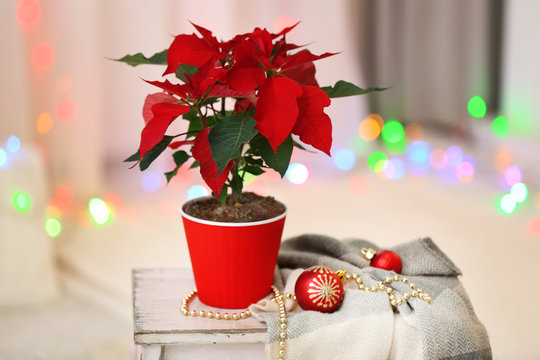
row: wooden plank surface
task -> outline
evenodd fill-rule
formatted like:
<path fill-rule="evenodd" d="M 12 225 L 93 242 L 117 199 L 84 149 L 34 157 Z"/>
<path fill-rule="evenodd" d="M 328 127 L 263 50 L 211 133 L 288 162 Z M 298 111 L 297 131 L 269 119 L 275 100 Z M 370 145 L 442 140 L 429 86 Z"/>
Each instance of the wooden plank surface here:
<path fill-rule="evenodd" d="M 136 344 L 210 344 L 233 343 L 264 343 L 266 338 L 266 325 L 252 318 L 240 320 L 217 320 L 195 317 L 186 317 L 179 310 L 184 297 L 195 287 L 191 269 L 133 269 L 134 334 Z M 224 312 L 232 312 L 228 310 L 213 308 L 202 304 L 197 298 L 190 303 L 190 308 Z"/>

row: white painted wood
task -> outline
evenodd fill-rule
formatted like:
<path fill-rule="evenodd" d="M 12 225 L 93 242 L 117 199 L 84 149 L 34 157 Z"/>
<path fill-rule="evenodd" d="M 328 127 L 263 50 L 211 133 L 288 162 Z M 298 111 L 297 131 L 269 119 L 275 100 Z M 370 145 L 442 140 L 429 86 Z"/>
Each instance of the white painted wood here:
<path fill-rule="evenodd" d="M 215 345 L 170 345 L 164 346 L 163 353 L 163 360 L 241 360 L 265 360 L 264 344 L 237 344 L 233 345 L 223 344 L 217 344 Z"/>
<path fill-rule="evenodd" d="M 161 345 L 147 345 L 142 348 L 142 352 L 141 355 L 140 360 L 162 360 L 162 349 Z"/>
<path fill-rule="evenodd" d="M 264 343 L 266 338 L 266 325 L 252 318 L 233 321 L 215 320 L 196 317 L 186 317 L 179 311 L 182 300 L 195 286 L 190 269 L 134 269 L 133 274 L 134 330 L 135 343 L 144 345 L 157 344 L 208 344 L 229 344 Z M 209 307 L 194 299 L 190 305 L 195 309 L 203 309 L 223 312 L 232 311 Z"/>

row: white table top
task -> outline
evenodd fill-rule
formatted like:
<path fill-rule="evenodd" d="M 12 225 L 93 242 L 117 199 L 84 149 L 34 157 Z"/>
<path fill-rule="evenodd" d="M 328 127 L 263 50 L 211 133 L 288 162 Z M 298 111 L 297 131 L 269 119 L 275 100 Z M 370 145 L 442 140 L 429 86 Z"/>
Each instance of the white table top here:
<path fill-rule="evenodd" d="M 264 343 L 266 338 L 266 325 L 252 318 L 237 320 L 218 320 L 188 316 L 184 316 L 179 310 L 183 299 L 189 292 L 195 288 L 193 276 L 189 268 L 181 269 L 133 269 L 134 336 L 136 344 L 209 344 L 232 343 Z M 204 309 L 214 311 L 227 312 L 227 310 L 214 308 L 204 305 L 197 299 L 193 299 L 190 304 L 190 308 L 200 310 Z"/>

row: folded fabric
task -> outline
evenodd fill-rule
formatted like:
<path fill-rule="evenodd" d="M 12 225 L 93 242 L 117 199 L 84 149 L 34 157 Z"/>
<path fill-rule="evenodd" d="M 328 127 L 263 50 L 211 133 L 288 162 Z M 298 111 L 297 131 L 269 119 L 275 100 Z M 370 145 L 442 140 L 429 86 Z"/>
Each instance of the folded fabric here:
<path fill-rule="evenodd" d="M 462 273 L 447 256 L 428 237 L 399 245 L 391 249 L 399 255 L 403 264 L 402 274 L 433 298 L 431 305 L 414 297 L 395 307 L 390 306 L 387 293 L 359 291 L 353 281 L 345 282 L 345 296 L 338 310 L 330 314 L 301 310 L 293 300 L 286 300 L 288 315 L 286 349 L 286 360 L 352 359 L 491 359 L 492 355 L 487 332 L 476 316 L 466 293 L 457 277 Z M 293 293 L 296 280 L 304 268 L 321 265 L 358 274 L 366 286 L 374 285 L 395 273 L 371 267 L 361 254 L 361 248 L 368 247 L 378 250 L 377 246 L 365 240 L 352 239 L 340 241 L 330 237 L 318 235 L 304 235 L 282 242 L 274 284 L 282 291 Z M 276 305 L 269 297 L 249 307 L 254 317 L 267 323 L 268 335 L 266 349 L 266 359 L 278 359 L 280 323 Z M 405 283 L 391 283 L 396 295 L 411 290 Z"/>

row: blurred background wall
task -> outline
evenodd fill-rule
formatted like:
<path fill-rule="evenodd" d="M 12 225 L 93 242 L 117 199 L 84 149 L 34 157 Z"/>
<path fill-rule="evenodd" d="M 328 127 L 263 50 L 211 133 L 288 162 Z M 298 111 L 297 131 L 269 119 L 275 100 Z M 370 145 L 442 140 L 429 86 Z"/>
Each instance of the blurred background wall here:
<path fill-rule="evenodd" d="M 182 201 L 206 192 L 197 173 L 184 170 L 167 187 L 162 173 L 171 169 L 171 159 L 157 160 L 145 174 L 129 168 L 121 161 L 136 151 L 143 122 L 141 114 L 144 97 L 155 89 L 140 79 L 160 79 L 162 67 L 143 66 L 135 68 L 110 60 L 141 51 L 147 56 L 167 48 L 175 34 L 194 32 L 189 21 L 202 25 L 224 39 L 263 26 L 274 32 L 301 20 L 288 38 L 318 54 L 328 51 L 341 54 L 316 62 L 319 84 L 331 85 L 341 78 L 363 86 L 392 87 L 384 93 L 357 98 L 336 99 L 328 110 L 334 125 L 333 159 L 320 154 L 296 153 L 286 179 L 268 173 L 248 184 L 249 189 L 287 201 L 290 211 L 285 237 L 305 232 L 324 232 L 337 237 L 366 237 L 386 247 L 418 236 L 431 235 L 464 272 L 463 282 L 492 339 L 495 357 L 532 359 L 540 356 L 540 348 L 534 344 L 534 325 L 540 318 L 534 300 L 540 293 L 525 277 L 536 272 L 533 266 L 540 251 L 540 178 L 539 161 L 540 59 L 536 14 L 540 13 L 540 2 L 524 0 L 421 0 L 255 1 L 121 0 L 115 1 L 5 0 L 0 5 L 2 48 L 0 102 L 0 322 L 19 331 L 0 330 L 0 357 L 26 359 L 43 350 L 56 359 L 97 359 L 125 357 L 130 339 L 130 269 L 134 267 L 190 266 L 176 209 Z M 526 297 L 516 300 L 512 294 L 500 293 L 505 287 L 530 289 Z M 76 344 L 61 351 L 52 346 L 71 334 Z M 496 280 L 485 278 L 501 262 L 507 270 Z M 88 321 L 86 330 L 72 331 L 79 321 Z M 26 347 L 29 338 L 35 339 L 35 347 Z M 339 215 L 330 218 L 321 207 Z M 57 331 L 45 331 L 52 322 Z M 530 347 L 520 346 L 528 338 Z"/>

